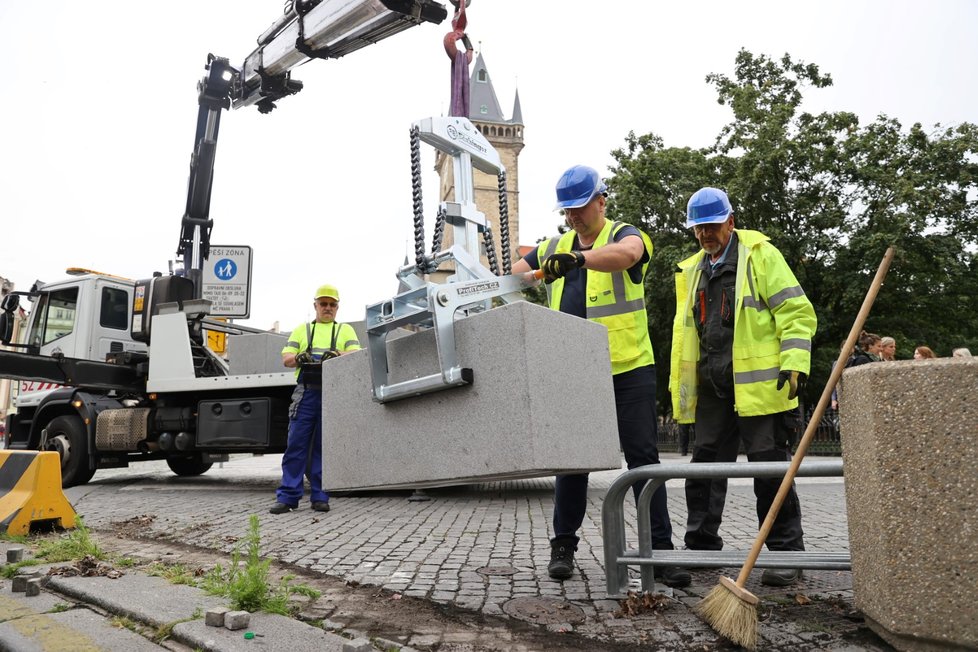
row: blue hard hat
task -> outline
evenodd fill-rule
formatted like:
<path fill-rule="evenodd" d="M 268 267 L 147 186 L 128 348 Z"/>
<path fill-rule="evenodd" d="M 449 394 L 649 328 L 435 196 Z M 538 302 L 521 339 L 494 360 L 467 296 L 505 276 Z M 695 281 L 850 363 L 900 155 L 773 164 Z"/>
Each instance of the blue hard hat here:
<path fill-rule="evenodd" d="M 692 227 L 698 225 L 726 222 L 733 210 L 727 195 L 724 191 L 710 187 L 704 187 L 693 194 L 687 205 L 687 216 L 686 227 Z"/>
<path fill-rule="evenodd" d="M 582 165 L 575 165 L 565 171 L 558 181 L 556 187 L 557 202 L 555 210 L 581 207 L 590 202 L 597 194 L 607 192 L 607 186 L 601 179 L 597 171 L 590 167 Z"/>

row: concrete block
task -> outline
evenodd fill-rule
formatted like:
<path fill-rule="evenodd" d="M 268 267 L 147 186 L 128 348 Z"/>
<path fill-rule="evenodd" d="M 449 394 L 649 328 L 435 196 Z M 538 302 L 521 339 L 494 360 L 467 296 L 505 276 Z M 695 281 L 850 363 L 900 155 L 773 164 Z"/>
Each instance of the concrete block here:
<path fill-rule="evenodd" d="M 210 609 L 205 612 L 205 625 L 213 627 L 224 627 L 225 623 L 225 617 L 229 610 L 228 608 L 222 608 L 214 608 Z"/>
<path fill-rule="evenodd" d="M 455 330 L 459 363 L 474 370 L 474 384 L 382 404 L 373 401 L 367 350 L 333 359 L 324 365 L 323 432 L 324 488 L 335 490 L 429 487 L 619 468 L 621 462 L 606 327 L 522 301 L 456 321 Z M 434 332 L 430 330 L 387 341 L 391 383 L 439 372 Z"/>
<path fill-rule="evenodd" d="M 12 592 L 26 592 L 27 583 L 29 579 L 33 579 L 33 575 L 17 575 L 12 578 L 11 584 L 11 588 Z"/>
<path fill-rule="evenodd" d="M 33 597 L 39 595 L 42 584 L 41 578 L 32 578 L 27 580 L 25 589 L 25 593 L 27 597 Z"/>
<path fill-rule="evenodd" d="M 978 621 L 975 617 L 978 592 L 975 534 L 978 529 L 978 473 L 974 472 L 978 451 L 978 401 L 974 400 L 978 381 L 978 359 L 941 359 L 868 364 L 845 371 L 840 387 L 841 429 L 855 606 L 863 612 L 870 627 L 899 650 L 925 650 L 978 649 Z"/>
<path fill-rule="evenodd" d="M 246 611 L 229 611 L 224 614 L 224 627 L 230 630 L 240 630 L 248 627 L 250 622 L 250 613 Z"/>
<path fill-rule="evenodd" d="M 243 375 L 261 373 L 277 373 L 289 371 L 282 363 L 281 351 L 288 339 L 288 334 L 270 333 L 235 335 L 229 341 L 228 350 L 230 375 Z"/>
<path fill-rule="evenodd" d="M 25 549 L 21 546 L 8 548 L 6 552 L 6 557 L 7 563 L 11 563 L 10 564 L 19 562 L 23 560 L 24 554 Z"/>

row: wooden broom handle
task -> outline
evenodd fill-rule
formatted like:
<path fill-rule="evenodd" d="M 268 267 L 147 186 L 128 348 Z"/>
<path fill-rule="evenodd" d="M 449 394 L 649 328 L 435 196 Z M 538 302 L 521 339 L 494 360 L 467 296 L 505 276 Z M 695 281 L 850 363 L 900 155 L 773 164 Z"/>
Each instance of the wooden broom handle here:
<path fill-rule="evenodd" d="M 743 588 L 755 564 L 780 509 L 792 486 L 795 476 L 829 402 L 833 391 L 841 376 L 848 358 L 855 345 L 891 263 L 894 255 L 894 248 L 889 246 L 882 260 L 845 343 L 840 351 L 839 356 L 794 455 L 777 493 L 736 581 L 738 587 Z"/>

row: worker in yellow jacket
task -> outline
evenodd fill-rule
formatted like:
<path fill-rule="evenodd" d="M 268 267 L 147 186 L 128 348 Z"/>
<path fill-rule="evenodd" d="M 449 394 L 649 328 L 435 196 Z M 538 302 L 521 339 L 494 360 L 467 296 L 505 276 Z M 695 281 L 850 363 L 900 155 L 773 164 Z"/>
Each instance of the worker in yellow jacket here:
<path fill-rule="evenodd" d="M 692 462 L 735 462 L 742 442 L 750 461 L 789 461 L 791 441 L 801 424 L 797 397 L 810 370 L 811 342 L 817 326 L 814 309 L 780 252 L 759 232 L 735 228 L 733 209 L 725 192 L 715 188 L 704 188 L 693 194 L 687 205 L 687 222 L 703 249 L 680 263 L 676 283 L 677 308 L 673 330 L 670 382 L 674 417 L 680 423 L 696 423 Z M 688 517 L 685 543 L 688 549 L 721 550 L 723 543 L 719 531 L 727 486 L 726 479 L 690 479 L 685 482 Z M 770 550 L 804 550 L 799 497 L 792 486 L 766 541 Z M 758 477 L 754 482 L 759 524 L 765 518 L 782 480 Z M 801 578 L 801 569 L 766 569 L 761 582 L 775 586 L 787 586 Z"/>
<path fill-rule="evenodd" d="M 557 207 L 563 213 L 570 231 L 542 242 L 538 248 L 512 266 L 515 274 L 542 268 L 547 285 L 550 308 L 599 323 L 607 328 L 620 445 L 629 468 L 659 463 L 657 444 L 656 383 L 653 351 L 648 331 L 644 282 L 652 252 L 651 239 L 637 227 L 605 218 L 607 187 L 594 168 L 577 164 L 565 171 L 556 185 Z M 574 556 L 579 542 L 578 531 L 586 514 L 588 478 L 587 474 L 561 474 L 556 477 L 549 577 L 563 581 L 573 576 Z M 668 512 L 666 487 L 662 484 L 653 495 L 650 510 L 652 548 L 673 549 L 672 528 Z M 682 587 L 690 584 L 692 575 L 683 568 L 654 566 L 654 577 L 670 587 Z M 634 486 L 636 501 L 643 483 Z"/>

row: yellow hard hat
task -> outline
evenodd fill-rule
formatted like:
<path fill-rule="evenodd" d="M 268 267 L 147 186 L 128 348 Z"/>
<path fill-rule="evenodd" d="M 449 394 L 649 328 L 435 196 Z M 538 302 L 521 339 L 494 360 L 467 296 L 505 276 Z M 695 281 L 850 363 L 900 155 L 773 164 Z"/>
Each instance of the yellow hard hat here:
<path fill-rule="evenodd" d="M 319 287 L 316 292 L 314 299 L 318 299 L 322 297 L 329 297 L 339 301 L 339 293 L 336 287 L 332 285 L 326 284 Z"/>

